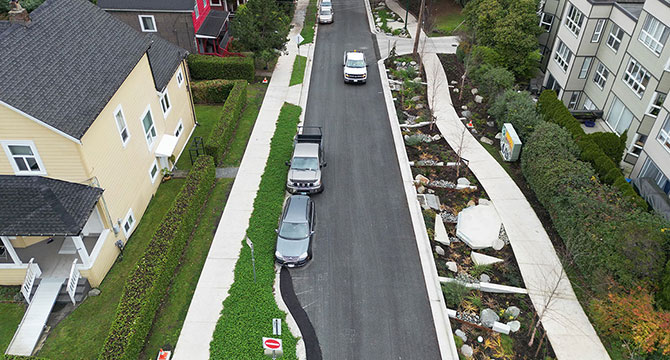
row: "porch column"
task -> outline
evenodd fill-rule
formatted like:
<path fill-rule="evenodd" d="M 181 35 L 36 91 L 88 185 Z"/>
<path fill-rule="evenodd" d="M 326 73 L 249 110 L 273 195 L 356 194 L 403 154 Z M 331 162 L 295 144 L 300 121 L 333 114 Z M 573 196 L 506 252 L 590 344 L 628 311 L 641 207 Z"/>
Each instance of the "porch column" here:
<path fill-rule="evenodd" d="M 20 259 L 16 253 L 8 237 L 2 236 L 0 236 L 0 240 L 1 239 L 6 251 L 8 252 L 13 261 L 15 265 L 21 265 L 22 263 Z"/>
<path fill-rule="evenodd" d="M 222 0 L 223 2 L 224 11 L 229 11 L 228 9 L 228 5 L 227 0 Z"/>
<path fill-rule="evenodd" d="M 83 267 L 87 268 L 91 266 L 91 263 L 89 255 L 86 249 L 81 236 L 75 236 L 71 237 L 74 243 L 80 257 L 82 261 Z"/>

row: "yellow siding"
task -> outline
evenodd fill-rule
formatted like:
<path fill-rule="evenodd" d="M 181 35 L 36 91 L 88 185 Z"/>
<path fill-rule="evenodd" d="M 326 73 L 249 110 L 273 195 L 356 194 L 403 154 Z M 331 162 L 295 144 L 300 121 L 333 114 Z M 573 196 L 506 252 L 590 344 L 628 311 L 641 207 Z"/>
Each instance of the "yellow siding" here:
<path fill-rule="evenodd" d="M 25 268 L 13 269 L 0 269 L 0 285 L 7 286 L 22 285 L 26 275 L 27 269 L 27 265 Z"/>
<path fill-rule="evenodd" d="M 92 287 L 98 287 L 114 263 L 119 253 L 118 249 L 114 244 L 116 239 L 111 232 L 102 247 L 98 256 L 90 269 L 85 270 L 81 270 L 81 276 L 87 278 Z"/>
<path fill-rule="evenodd" d="M 50 238 L 48 237 L 24 237 L 18 236 L 14 239 L 11 239 L 10 241 L 13 247 L 16 248 L 24 248 L 35 244 L 39 242 Z"/>

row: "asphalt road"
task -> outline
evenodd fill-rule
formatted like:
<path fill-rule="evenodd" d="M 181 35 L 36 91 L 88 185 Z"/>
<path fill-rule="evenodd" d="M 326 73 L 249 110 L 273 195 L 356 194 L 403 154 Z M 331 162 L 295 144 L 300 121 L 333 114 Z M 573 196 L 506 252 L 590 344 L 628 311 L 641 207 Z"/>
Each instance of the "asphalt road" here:
<path fill-rule="evenodd" d="M 367 22 L 364 0 L 333 0 L 335 23 L 319 27 L 305 119 L 306 125 L 322 125 L 325 139 L 325 155 L 328 165 L 324 171 L 325 192 L 313 197 L 317 206 L 317 225 L 312 260 L 306 267 L 290 270 L 295 291 L 315 329 L 324 359 L 412 359 L 431 360 L 440 358 L 436 335 L 397 160 L 381 86 L 372 39 Z M 344 49 L 357 49 L 365 52 L 369 63 L 367 85 L 347 85 L 343 84 L 342 63 Z"/>

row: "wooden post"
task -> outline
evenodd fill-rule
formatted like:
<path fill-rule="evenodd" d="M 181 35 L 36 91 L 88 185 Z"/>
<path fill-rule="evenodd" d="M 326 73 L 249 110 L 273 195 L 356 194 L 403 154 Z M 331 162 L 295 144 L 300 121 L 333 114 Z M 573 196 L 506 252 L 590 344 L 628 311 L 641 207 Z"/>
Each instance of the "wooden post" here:
<path fill-rule="evenodd" d="M 419 42 L 422 26 L 423 12 L 425 5 L 425 0 L 422 0 L 421 2 L 418 20 L 417 21 L 417 27 L 413 51 L 413 55 L 416 56 L 417 54 Z"/>

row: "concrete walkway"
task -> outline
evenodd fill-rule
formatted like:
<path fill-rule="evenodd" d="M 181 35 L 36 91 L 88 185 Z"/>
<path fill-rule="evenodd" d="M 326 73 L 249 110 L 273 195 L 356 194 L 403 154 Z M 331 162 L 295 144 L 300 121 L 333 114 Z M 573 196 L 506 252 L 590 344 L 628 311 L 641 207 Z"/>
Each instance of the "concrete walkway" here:
<path fill-rule="evenodd" d="M 446 75 L 436 53 L 424 53 L 423 62 L 427 76 L 429 99 L 433 91 L 437 91 L 435 109 L 438 128 L 452 148 L 458 148 L 463 140 L 462 157 L 469 159 L 469 167 L 487 192 L 503 222 L 528 292 L 537 312 L 541 316 L 544 329 L 558 359 L 609 359 L 608 354 L 578 301 L 551 242 L 540 221 L 523 194 L 506 172 L 469 132 L 460 120 L 452 104 Z M 404 14 L 404 10 L 393 0 L 388 0 L 385 4 L 395 12 Z M 408 25 L 412 35 L 415 34 L 417 23 L 410 13 Z M 453 52 L 453 47 L 449 46 L 437 52 Z M 444 86 L 430 86 L 437 81 Z"/>
<path fill-rule="evenodd" d="M 176 346 L 173 359 L 177 360 L 206 359 L 210 357 L 209 346 L 222 309 L 222 303 L 228 295 L 228 291 L 234 280 L 234 270 L 249 223 L 254 201 L 270 150 L 270 140 L 274 133 L 277 119 L 281 108 L 288 99 L 289 93 L 289 83 L 295 57 L 299 51 L 293 39 L 300 33 L 308 0 L 298 0 L 286 52 L 279 58 L 271 79 L 235 180 L 201 274 Z M 300 51 L 306 54 L 310 46 L 301 46 Z M 307 95 L 299 96 L 298 102 L 305 101 Z"/>

